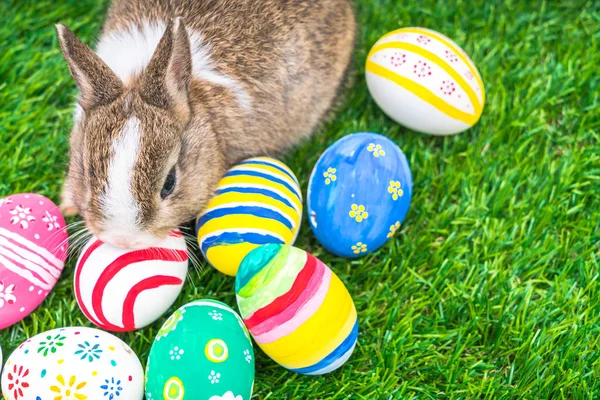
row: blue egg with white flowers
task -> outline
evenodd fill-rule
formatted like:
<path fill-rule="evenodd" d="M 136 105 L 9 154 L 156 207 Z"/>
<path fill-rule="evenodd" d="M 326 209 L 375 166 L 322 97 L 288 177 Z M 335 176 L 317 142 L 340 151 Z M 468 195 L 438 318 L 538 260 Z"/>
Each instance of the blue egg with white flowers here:
<path fill-rule="evenodd" d="M 307 201 L 310 225 L 319 242 L 331 252 L 339 256 L 350 258 L 356 258 L 377 250 L 398 232 L 410 206 L 412 194 L 412 179 L 409 165 L 403 152 L 393 141 L 381 135 L 373 133 L 354 133 L 341 138 L 333 144 L 321 155 L 312 172 L 309 183 Z"/>

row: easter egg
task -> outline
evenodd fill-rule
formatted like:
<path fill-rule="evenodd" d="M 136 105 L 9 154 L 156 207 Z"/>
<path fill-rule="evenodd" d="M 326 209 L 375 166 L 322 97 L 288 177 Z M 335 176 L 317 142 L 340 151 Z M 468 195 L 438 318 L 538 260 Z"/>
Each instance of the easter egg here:
<path fill-rule="evenodd" d="M 188 255 L 185 241 L 180 231 L 173 231 L 169 237 L 155 247 L 138 250 L 132 250 L 115 247 L 94 237 L 83 249 L 76 266 L 74 277 L 74 289 L 77 301 L 82 311 L 89 320 L 100 328 L 117 332 L 133 331 L 151 324 L 163 315 L 175 301 L 182 289 L 188 270 Z"/>
<path fill-rule="evenodd" d="M 252 250 L 262 244 L 270 243 L 293 244 L 299 231 L 302 214 L 302 195 L 298 181 L 293 172 L 284 164 L 274 159 L 266 157 L 246 159 L 229 170 L 218 184 L 215 197 L 211 200 L 197 221 L 196 227 L 198 235 L 199 246 L 206 260 L 216 269 L 230 276 L 235 276 L 242 259 Z"/>
<path fill-rule="evenodd" d="M 477 123 L 481 116 L 485 101 L 485 94 L 483 82 L 475 65 L 463 49 L 446 36 L 432 30 L 421 28 L 403 28 L 386 34 L 375 43 L 367 57 L 366 66 L 366 81 L 372 97 L 382 110 L 395 121 L 415 131 L 437 135 L 449 135 L 458 133 L 470 128 Z"/>
<path fill-rule="evenodd" d="M 362 256 L 379 248 L 397 232 L 407 213 L 412 198 L 412 181 L 410 169 L 405 156 L 398 146 L 386 137 L 371 133 L 356 133 L 344 137 L 333 144 L 321 155 L 312 172 L 309 182 L 307 201 L 310 225 L 316 237 L 323 246 L 336 255 L 351 258 Z"/>
<path fill-rule="evenodd" d="M 226 304 L 213 300 L 203 299 L 190 302 L 177 310 L 164 324 L 158 333 L 150 351 L 146 374 L 146 399 L 179 400 L 183 399 L 206 400 L 250 400 L 252 393 L 255 369 L 254 353 L 250 337 L 239 315 Z"/>
<path fill-rule="evenodd" d="M 351 356 L 357 343 L 358 331 L 357 313 L 352 298 L 342 282 L 331 269 L 309 253 L 291 246 L 275 244 L 266 244 L 254 250 L 243 260 L 236 278 L 236 295 L 239 310 L 246 326 L 261 349 L 276 362 L 294 372 L 310 375 L 322 375 L 341 367 Z"/>
<path fill-rule="evenodd" d="M 104 331 L 83 327 L 70 327 L 52 330 L 36 335 L 19 346 L 8 358 L 1 377 L 1 388 L 5 400 L 42 400 L 50 399 L 95 400 L 106 399 L 141 400 L 143 396 L 143 369 L 139 360 L 133 351 L 120 339 Z"/>
<path fill-rule="evenodd" d="M 11 195 L 0 200 L 0 330 L 19 322 L 37 308 L 52 290 L 61 274 L 68 252 L 68 234 L 63 217 L 54 203 L 45 197 L 37 194 L 27 193 Z"/>

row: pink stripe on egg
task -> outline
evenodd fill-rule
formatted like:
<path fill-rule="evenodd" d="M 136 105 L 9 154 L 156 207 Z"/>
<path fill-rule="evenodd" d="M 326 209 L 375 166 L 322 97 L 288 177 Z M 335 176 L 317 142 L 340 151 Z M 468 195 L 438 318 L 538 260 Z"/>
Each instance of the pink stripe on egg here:
<path fill-rule="evenodd" d="M 315 314 L 315 313 L 321 306 L 328 292 L 332 275 L 332 271 L 318 259 L 318 265 L 323 272 L 323 277 L 314 295 L 312 290 L 307 294 L 308 300 L 304 299 L 304 295 L 294 304 L 289 307 L 282 313 L 269 319 L 252 330 L 253 337 L 258 344 L 265 344 L 273 342 L 293 332 Z M 297 309 L 296 303 L 300 303 L 300 310 Z"/>

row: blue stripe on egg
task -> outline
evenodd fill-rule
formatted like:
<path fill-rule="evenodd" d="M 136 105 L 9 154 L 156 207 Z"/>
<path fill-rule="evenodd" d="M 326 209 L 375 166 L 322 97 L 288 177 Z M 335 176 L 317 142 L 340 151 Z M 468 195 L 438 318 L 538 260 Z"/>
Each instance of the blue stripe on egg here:
<path fill-rule="evenodd" d="M 229 231 L 205 238 L 201 245 L 201 250 L 205 255 L 208 248 L 215 246 L 237 244 L 246 242 L 258 245 L 271 243 L 286 244 L 281 238 L 272 235 L 253 232 L 243 232 Z"/>
<path fill-rule="evenodd" d="M 274 191 L 266 189 L 254 187 L 227 187 L 216 190 L 216 195 L 227 193 L 257 194 L 267 196 L 281 202 L 282 203 L 291 208 L 296 208 L 295 205 Z"/>
<path fill-rule="evenodd" d="M 325 369 L 349 352 L 357 342 L 358 334 L 358 318 L 351 332 L 346 338 L 335 350 L 322 360 L 312 366 L 296 369 L 291 370 L 301 374 L 313 374 L 318 371 Z"/>
<path fill-rule="evenodd" d="M 272 167 L 280 171 L 289 177 L 295 182 L 299 184 L 299 183 L 296 177 L 288 171 L 280 166 L 274 163 L 270 163 L 265 161 L 254 160 L 252 159 L 240 163 L 239 165 L 256 165 L 267 166 Z"/>
<path fill-rule="evenodd" d="M 299 201 L 302 202 L 302 196 L 298 193 L 298 189 L 294 187 L 287 182 L 281 179 L 279 179 L 271 175 L 254 171 L 242 170 L 230 170 L 224 177 L 237 176 L 249 176 L 267 179 L 271 181 L 282 185 L 295 194 Z"/>
<path fill-rule="evenodd" d="M 275 220 L 281 223 L 291 230 L 293 228 L 293 224 L 288 217 L 283 215 L 280 213 L 268 208 L 257 206 L 240 206 L 224 207 L 217 208 L 202 215 L 196 224 L 202 225 L 216 218 L 233 215 L 248 215 Z"/>

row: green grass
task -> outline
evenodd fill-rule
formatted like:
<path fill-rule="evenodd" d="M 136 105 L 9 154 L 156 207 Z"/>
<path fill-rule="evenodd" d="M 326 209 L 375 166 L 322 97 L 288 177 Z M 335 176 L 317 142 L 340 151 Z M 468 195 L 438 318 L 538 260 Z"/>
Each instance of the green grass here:
<path fill-rule="evenodd" d="M 305 222 L 297 244 L 328 263 L 349 288 L 359 312 L 360 326 L 359 346 L 350 361 L 339 371 L 324 377 L 306 377 L 287 372 L 262 354 L 258 354 L 255 398 L 285 399 L 524 398 L 600 398 L 600 3 L 593 1 L 543 2 L 493 1 L 437 1 L 359 0 L 357 8 L 361 26 L 356 54 L 356 83 L 336 117 L 315 135 L 313 140 L 291 153 L 286 161 L 296 171 L 305 191 L 311 168 L 322 151 L 337 138 L 354 131 L 376 131 L 394 139 L 408 156 L 414 177 L 414 199 L 400 235 L 382 249 L 355 262 L 334 257 L 319 246 Z M 58 201 L 68 147 L 74 86 L 60 53 L 52 24 L 63 21 L 89 43 L 97 37 L 107 1 L 3 0 L 0 11 L 0 196 L 32 190 Z M 481 122 L 473 129 L 454 137 L 441 138 L 412 133 L 386 118 L 370 98 L 363 78 L 365 54 L 381 34 L 402 26 L 425 26 L 445 33 L 466 49 L 481 71 L 487 90 L 487 102 Z M 5 356 L 29 336 L 57 327 L 89 324 L 77 307 L 72 290 L 73 259 L 53 292 L 34 314 L 0 334 Z M 200 297 L 214 297 L 234 306 L 233 280 L 207 268 L 205 275 L 193 274 L 176 306 Z M 161 322 L 135 333 L 120 335 L 144 361 Z"/>

